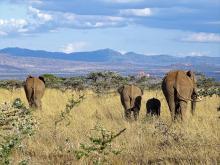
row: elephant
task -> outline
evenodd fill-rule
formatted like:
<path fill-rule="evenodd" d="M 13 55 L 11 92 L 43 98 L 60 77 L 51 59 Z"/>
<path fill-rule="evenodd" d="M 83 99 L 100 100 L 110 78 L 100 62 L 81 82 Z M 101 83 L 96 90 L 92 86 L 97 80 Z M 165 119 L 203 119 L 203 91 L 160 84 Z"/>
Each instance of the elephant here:
<path fill-rule="evenodd" d="M 197 98 L 198 98 L 196 81 L 195 74 L 191 71 L 175 70 L 167 73 L 163 79 L 162 84 L 162 90 L 168 104 L 171 114 L 172 119 L 173 121 L 180 118 L 182 121 L 186 121 L 187 103 L 189 101 L 191 101 L 191 111 L 192 115 L 194 114 L 196 106 Z"/>
<path fill-rule="evenodd" d="M 159 100 L 155 98 L 152 98 L 148 100 L 146 104 L 147 114 L 148 116 L 150 114 L 152 116 L 160 116 L 160 112 L 161 104 L 160 100 Z"/>
<path fill-rule="evenodd" d="M 143 92 L 140 88 L 134 85 L 124 85 L 118 88 L 118 92 L 120 95 L 121 102 L 124 108 L 125 119 L 130 120 L 131 118 L 131 114 L 133 110 L 134 119 L 137 120 L 139 115 L 139 112 L 141 107 L 141 103 Z"/>
<path fill-rule="evenodd" d="M 27 99 L 30 107 L 33 108 L 42 109 L 42 107 L 41 98 L 43 97 L 45 90 L 45 81 L 43 77 L 42 76 L 36 77 L 32 77 L 34 76 L 29 75 L 26 80 L 24 87 L 25 92 L 26 96 Z"/>

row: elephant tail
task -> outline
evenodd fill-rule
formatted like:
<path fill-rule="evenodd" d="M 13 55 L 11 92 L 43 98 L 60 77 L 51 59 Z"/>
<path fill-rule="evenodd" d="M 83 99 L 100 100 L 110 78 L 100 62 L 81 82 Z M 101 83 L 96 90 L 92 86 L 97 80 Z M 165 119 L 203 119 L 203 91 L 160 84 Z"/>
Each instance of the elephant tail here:
<path fill-rule="evenodd" d="M 36 90 L 35 83 L 35 78 L 33 78 L 33 90 L 32 97 L 34 101 L 35 99 L 35 95 L 36 91 L 34 90 Z"/>
<path fill-rule="evenodd" d="M 130 95 L 133 96 L 134 94 L 134 88 L 133 90 L 134 87 L 132 83 L 131 88 L 130 94 L 131 93 Z M 130 99 L 131 99 L 131 98 L 130 97 Z"/>

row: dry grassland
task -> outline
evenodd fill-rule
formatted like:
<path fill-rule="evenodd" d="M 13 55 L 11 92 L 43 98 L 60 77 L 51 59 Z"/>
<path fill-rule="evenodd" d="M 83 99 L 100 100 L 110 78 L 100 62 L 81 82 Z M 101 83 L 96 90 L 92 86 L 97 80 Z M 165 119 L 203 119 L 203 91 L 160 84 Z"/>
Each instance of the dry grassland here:
<path fill-rule="evenodd" d="M 170 114 L 166 103 L 161 91 L 145 91 L 142 101 L 142 104 L 139 121 L 135 122 L 126 122 L 123 116 L 123 108 L 120 103 L 119 94 L 110 94 L 98 97 L 90 92 L 85 92 L 85 98 L 81 104 L 73 109 L 70 113 L 70 125 L 65 125 L 69 122 L 66 118 L 55 127 L 55 121 L 59 119 L 60 113 L 65 107 L 68 100 L 72 96 L 77 97 L 79 93 L 69 91 L 65 92 L 51 89 L 47 89 L 42 101 L 43 103 L 43 109 L 34 111 L 34 115 L 39 123 L 36 133 L 22 142 L 22 145 L 13 151 L 12 159 L 14 164 L 24 159 L 28 160 L 29 164 L 34 165 L 48 165 L 71 164 L 91 164 L 91 157 L 77 161 L 71 151 L 79 149 L 79 143 L 88 143 L 88 136 L 91 132 L 91 130 L 98 123 L 108 130 L 116 132 L 126 127 L 126 131 L 112 142 L 114 148 L 123 149 L 120 155 L 109 155 L 107 164 L 174 164 L 220 164 L 220 112 L 217 112 L 217 108 L 220 104 L 220 100 L 218 96 L 207 97 L 197 104 L 196 115 L 192 117 L 188 112 L 188 119 L 186 123 L 171 123 Z M 146 100 L 156 96 L 161 100 L 162 104 L 161 116 L 160 119 L 144 117 L 146 112 L 145 107 Z M 11 101 L 18 97 L 27 104 L 24 92 L 22 89 L 11 92 L 0 88 L 0 103 Z"/>

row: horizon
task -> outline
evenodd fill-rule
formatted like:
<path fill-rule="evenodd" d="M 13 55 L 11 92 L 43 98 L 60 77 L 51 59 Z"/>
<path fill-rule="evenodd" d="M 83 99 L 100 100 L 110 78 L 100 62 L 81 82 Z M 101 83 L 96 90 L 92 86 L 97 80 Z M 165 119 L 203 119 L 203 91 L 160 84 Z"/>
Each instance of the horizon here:
<path fill-rule="evenodd" d="M 50 52 L 62 52 L 66 53 L 83 52 L 88 52 L 108 48 L 122 53 L 131 52 L 135 52 L 145 55 L 169 55 L 177 57 L 194 56 L 220 57 L 220 0 L 204 0 L 186 1 L 182 0 L 175 2 L 168 0 L 164 1 L 126 0 L 93 0 L 89 1 L 83 0 L 76 0 L 73 2 L 66 0 L 61 1 L 49 0 L 45 1 L 39 0 L 2 0 L 0 3 L 0 49 L 11 47 L 15 47 L 24 48 L 32 50 L 42 50 Z"/>
<path fill-rule="evenodd" d="M 32 51 L 41 51 L 51 53 L 60 53 L 68 55 L 71 55 L 79 53 L 85 53 L 89 52 L 88 53 L 92 52 L 109 50 L 122 54 L 120 55 L 125 55 L 131 53 L 138 54 L 136 55 L 151 56 L 167 56 L 180 58 L 191 57 L 208 57 L 213 58 L 220 57 L 220 56 L 215 56 L 199 55 L 184 55 L 178 56 L 170 54 L 144 54 L 132 51 L 128 52 L 122 52 L 109 48 L 104 48 L 100 49 L 92 50 L 81 51 L 68 53 L 60 51 L 51 51 L 39 49 L 32 49 L 20 47 L 4 47 L 6 48 L 1 48 L 0 51 L 7 49 L 20 49 Z"/>

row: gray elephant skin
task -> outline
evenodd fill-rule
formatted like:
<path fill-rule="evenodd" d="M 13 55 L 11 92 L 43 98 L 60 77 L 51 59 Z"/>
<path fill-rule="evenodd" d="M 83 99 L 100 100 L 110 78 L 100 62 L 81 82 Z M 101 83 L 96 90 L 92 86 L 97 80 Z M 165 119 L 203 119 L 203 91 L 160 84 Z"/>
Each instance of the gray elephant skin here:
<path fill-rule="evenodd" d="M 30 107 L 33 108 L 42 109 L 42 107 L 41 98 L 43 97 L 45 90 L 45 83 L 44 78 L 40 76 L 38 77 L 28 76 L 25 83 L 24 88 L 26 96 L 27 99 Z"/>
<path fill-rule="evenodd" d="M 120 94 L 121 102 L 124 108 L 125 114 L 125 118 L 129 120 L 131 119 L 131 114 L 133 111 L 134 119 L 136 120 L 138 119 L 139 113 L 141 107 L 141 103 L 143 92 L 140 88 L 134 85 L 124 85 L 119 88 L 118 89 L 118 93 Z"/>
<path fill-rule="evenodd" d="M 195 74 L 191 71 L 187 71 L 178 70 L 174 71 L 171 71 L 168 73 L 166 75 L 163 79 L 162 84 L 162 90 L 168 104 L 171 114 L 172 120 L 178 119 L 185 120 L 186 118 L 187 106 L 187 102 L 191 100 L 191 112 L 193 115 L 195 110 L 196 104 L 197 95 L 196 88 L 197 88 Z"/>
<path fill-rule="evenodd" d="M 155 98 L 152 98 L 148 100 L 146 104 L 147 114 L 147 116 L 151 115 L 152 116 L 160 116 L 161 103 L 159 99 Z"/>

